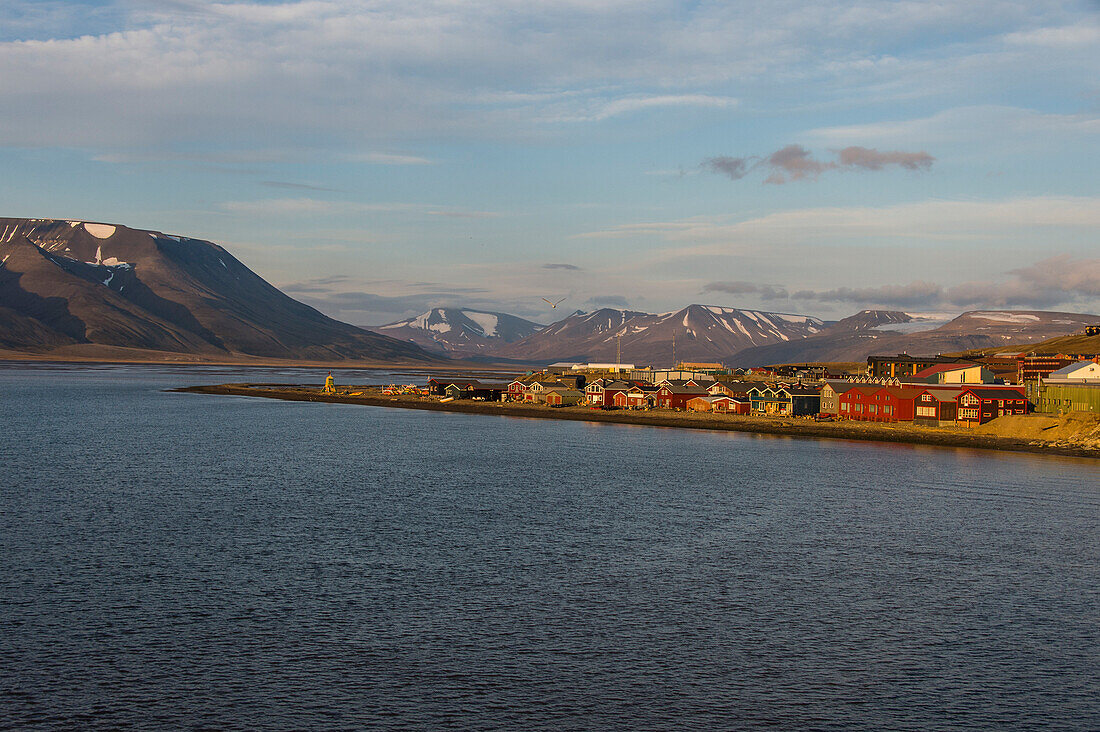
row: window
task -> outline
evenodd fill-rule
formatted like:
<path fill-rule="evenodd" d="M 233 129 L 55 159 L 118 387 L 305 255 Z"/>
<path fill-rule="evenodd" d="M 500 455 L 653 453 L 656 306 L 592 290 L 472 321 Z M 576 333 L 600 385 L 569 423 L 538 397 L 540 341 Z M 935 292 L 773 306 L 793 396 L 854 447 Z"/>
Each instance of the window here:
<path fill-rule="evenodd" d="M 892 415 L 893 411 L 893 410 L 892 406 L 886 405 L 888 406 L 884 406 L 884 413 L 888 415 Z"/>
<path fill-rule="evenodd" d="M 921 417 L 930 417 L 934 418 L 936 415 L 934 406 L 917 406 L 916 411 L 916 416 Z"/>
<path fill-rule="evenodd" d="M 959 410 L 959 419 L 964 420 L 978 420 L 978 409 L 974 408 L 963 408 Z"/>
<path fill-rule="evenodd" d="M 926 402 L 930 402 L 932 398 L 930 394 L 925 394 L 921 396 L 921 401 Z"/>
<path fill-rule="evenodd" d="M 869 414 L 876 414 L 877 412 L 877 405 L 869 405 L 868 410 Z"/>

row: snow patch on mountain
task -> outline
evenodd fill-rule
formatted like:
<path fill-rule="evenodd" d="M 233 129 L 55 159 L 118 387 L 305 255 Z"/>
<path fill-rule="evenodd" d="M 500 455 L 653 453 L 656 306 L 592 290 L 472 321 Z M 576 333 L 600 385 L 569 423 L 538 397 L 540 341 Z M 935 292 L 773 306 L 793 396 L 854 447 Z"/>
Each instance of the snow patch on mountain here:
<path fill-rule="evenodd" d="M 84 229 L 93 236 L 100 239 L 106 239 L 112 237 L 117 229 L 114 225 L 100 224 L 84 223 Z"/>

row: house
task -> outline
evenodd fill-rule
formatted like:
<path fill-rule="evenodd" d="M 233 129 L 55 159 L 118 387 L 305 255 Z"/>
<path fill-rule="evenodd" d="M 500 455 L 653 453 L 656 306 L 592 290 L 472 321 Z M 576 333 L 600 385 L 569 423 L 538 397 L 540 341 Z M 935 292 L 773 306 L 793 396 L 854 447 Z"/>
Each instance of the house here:
<path fill-rule="evenodd" d="M 781 387 L 757 386 L 749 390 L 750 404 L 750 414 L 758 416 L 792 416 L 791 412 L 792 408 L 790 394 L 787 390 Z"/>
<path fill-rule="evenodd" d="M 959 388 L 929 388 L 921 391 L 917 396 L 915 400 L 914 422 L 926 426 L 948 426 L 956 424 L 957 420 Z"/>
<path fill-rule="evenodd" d="M 707 389 L 708 393 L 715 396 L 721 395 L 732 396 L 746 396 L 750 390 L 755 385 L 744 382 L 724 380 L 719 380 L 710 385 Z"/>
<path fill-rule="evenodd" d="M 1022 388 L 1014 387 L 990 388 L 989 389 L 969 388 L 961 392 L 958 398 L 958 424 L 968 426 L 984 424 L 999 416 L 1010 414 L 1026 414 L 1028 410 L 1028 402 Z"/>
<path fill-rule="evenodd" d="M 839 415 L 855 420 L 888 422 L 913 421 L 915 413 L 915 402 L 923 390 L 909 387 L 866 385 L 858 385 L 839 395 Z"/>
<path fill-rule="evenodd" d="M 839 403 L 839 395 L 858 385 L 856 383 L 848 381 L 830 380 L 825 383 L 820 392 L 820 413 L 838 415 L 840 410 Z"/>
<path fill-rule="evenodd" d="M 820 394 L 820 390 L 816 388 L 799 385 L 787 389 L 791 400 L 791 416 L 809 416 L 818 414 L 820 410 L 821 399 Z"/>
<path fill-rule="evenodd" d="M 508 401 L 524 401 L 528 386 L 527 382 L 521 379 L 516 379 L 508 384 L 506 394 Z"/>
<path fill-rule="evenodd" d="M 655 406 L 660 408 L 681 410 L 687 408 L 687 403 L 691 398 L 709 396 L 707 390 L 697 386 L 679 386 L 671 384 L 666 381 L 659 385 L 653 396 Z"/>
<path fill-rule="evenodd" d="M 974 363 L 959 363 L 955 364 L 938 364 L 921 370 L 904 380 L 908 383 L 948 384 L 991 384 L 994 380 L 994 375 L 992 371 L 980 364 Z"/>
<path fill-rule="evenodd" d="M 566 388 L 555 388 L 547 391 L 545 397 L 546 404 L 553 407 L 569 406 L 579 404 L 584 398 L 584 393 L 579 390 Z"/>
<path fill-rule="evenodd" d="M 652 406 L 651 391 L 646 390 L 637 385 L 632 385 L 628 390 L 616 392 L 614 398 L 614 406 L 627 409 L 644 409 Z"/>
<path fill-rule="evenodd" d="M 725 395 L 708 395 L 706 396 L 697 396 L 687 401 L 686 408 L 693 411 L 738 414 L 750 414 L 751 404 L 746 394 L 733 397 Z"/>
<path fill-rule="evenodd" d="M 629 389 L 633 384 L 625 381 L 606 379 L 598 379 L 585 387 L 586 398 L 589 404 L 596 407 L 615 406 L 615 395 Z"/>
<path fill-rule="evenodd" d="M 1100 365 L 1094 361 L 1081 360 L 1052 372 L 1041 381 L 1046 384 L 1100 384 Z"/>

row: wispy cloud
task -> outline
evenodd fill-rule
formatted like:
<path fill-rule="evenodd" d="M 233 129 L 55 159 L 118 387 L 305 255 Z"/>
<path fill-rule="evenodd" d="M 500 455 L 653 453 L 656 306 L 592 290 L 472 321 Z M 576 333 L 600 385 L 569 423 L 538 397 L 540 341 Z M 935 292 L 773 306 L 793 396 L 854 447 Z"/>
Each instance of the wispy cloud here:
<path fill-rule="evenodd" d="M 260 185 L 265 187 L 281 189 L 314 191 L 323 192 L 337 192 L 337 189 L 307 184 L 284 181 L 275 181 L 268 180 L 264 181 L 260 181 Z"/>
<path fill-rule="evenodd" d="M 413 155 L 375 152 L 368 153 L 356 154 L 348 157 L 352 160 L 358 162 L 380 165 L 391 165 L 395 166 L 412 165 L 431 165 L 435 162 L 427 158 Z"/>
<path fill-rule="evenodd" d="M 790 296 L 786 287 L 776 285 L 760 284 L 743 281 L 726 281 L 724 282 L 711 282 L 704 285 L 703 292 L 718 292 L 736 295 L 754 294 L 765 300 L 773 300 L 786 299 Z"/>
<path fill-rule="evenodd" d="M 930 169 L 936 158 L 925 152 L 882 151 L 859 146 L 851 146 L 837 151 L 835 160 L 821 160 L 814 158 L 811 152 L 800 145 L 792 144 L 763 157 L 757 156 L 739 157 L 719 156 L 705 159 L 700 167 L 711 172 L 723 175 L 733 180 L 740 180 L 758 168 L 763 168 L 769 173 L 763 182 L 774 184 L 817 178 L 821 173 L 830 170 L 853 170 L 857 169 L 878 171 L 890 166 L 895 166 L 914 171 Z"/>
<path fill-rule="evenodd" d="M 547 263 L 542 265 L 542 269 L 559 270 L 579 271 L 583 268 L 572 264 L 564 263 Z"/>

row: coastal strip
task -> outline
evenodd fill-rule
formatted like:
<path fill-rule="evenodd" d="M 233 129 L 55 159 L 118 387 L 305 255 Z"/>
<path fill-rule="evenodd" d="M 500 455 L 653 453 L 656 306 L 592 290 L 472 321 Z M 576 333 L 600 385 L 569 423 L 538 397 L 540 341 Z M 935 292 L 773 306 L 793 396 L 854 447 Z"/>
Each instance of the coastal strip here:
<path fill-rule="evenodd" d="M 185 393 L 255 397 L 285 400 L 347 404 L 458 413 L 577 421 L 816 438 L 853 440 L 1008 451 L 1095 459 L 1100 457 L 1100 449 L 1083 444 L 1045 442 L 990 434 L 978 434 L 961 429 L 934 428 L 902 423 L 878 423 L 844 420 L 837 422 L 820 422 L 804 418 L 779 418 L 655 410 L 645 411 L 620 410 L 608 411 L 577 406 L 556 408 L 538 404 L 491 402 L 460 400 L 442 402 L 436 399 L 407 395 L 384 395 L 378 387 L 354 387 L 348 390 L 353 393 L 322 394 L 317 387 L 280 384 L 233 383 L 229 384 L 182 387 L 171 391 Z"/>

